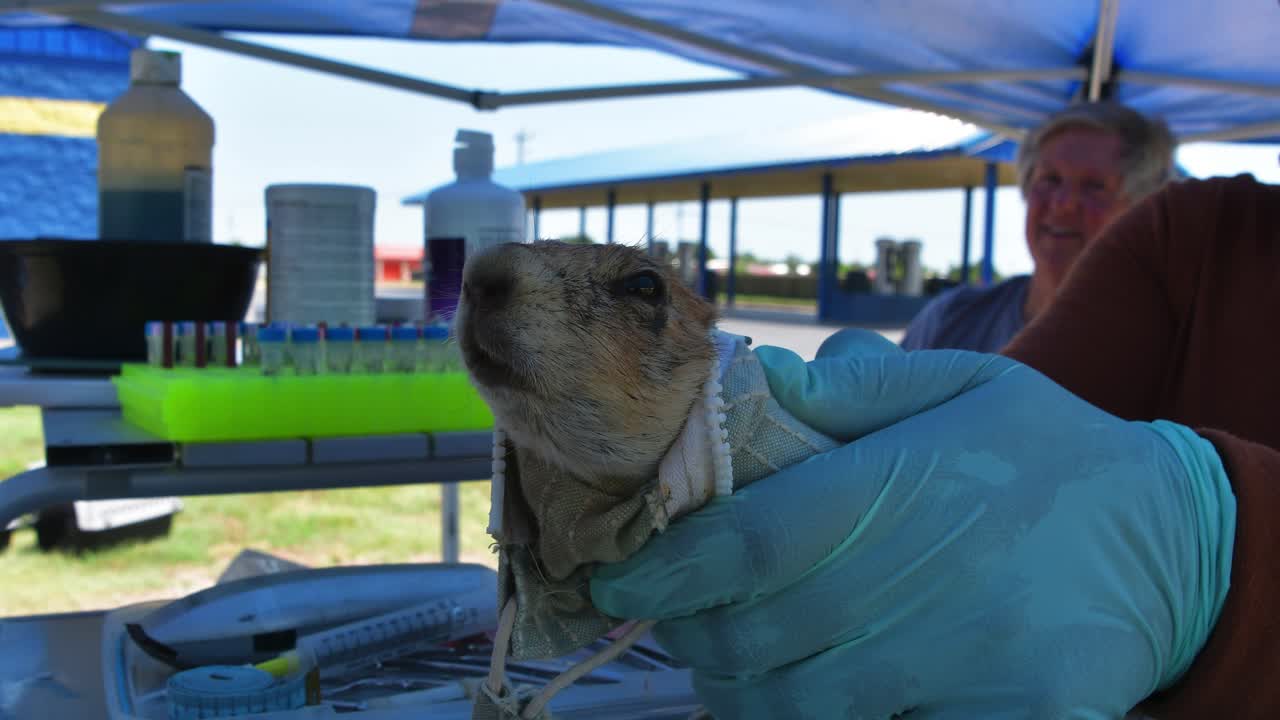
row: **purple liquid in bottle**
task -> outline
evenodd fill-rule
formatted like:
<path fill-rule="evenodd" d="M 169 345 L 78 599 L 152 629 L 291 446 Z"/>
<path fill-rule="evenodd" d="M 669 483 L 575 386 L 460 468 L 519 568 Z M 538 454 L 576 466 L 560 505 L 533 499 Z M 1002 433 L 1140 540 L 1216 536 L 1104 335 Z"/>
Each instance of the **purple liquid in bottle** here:
<path fill-rule="evenodd" d="M 460 294 L 462 281 L 462 272 L 465 260 L 465 239 L 460 237 L 434 237 L 428 239 L 426 251 L 429 269 L 426 280 L 427 294 L 427 318 L 450 321 L 454 315 Z"/>

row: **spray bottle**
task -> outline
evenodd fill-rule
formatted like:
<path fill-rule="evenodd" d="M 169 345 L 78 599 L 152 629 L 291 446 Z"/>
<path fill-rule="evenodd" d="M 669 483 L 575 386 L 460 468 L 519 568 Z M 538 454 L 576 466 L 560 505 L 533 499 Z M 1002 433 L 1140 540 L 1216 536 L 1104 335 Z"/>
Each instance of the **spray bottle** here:
<path fill-rule="evenodd" d="M 453 162 L 457 180 L 434 190 L 427 196 L 424 207 L 425 221 L 426 318 L 429 323 L 448 322 L 452 317 L 461 288 L 462 268 L 467 258 L 488 247 L 503 243 L 525 241 L 525 202 L 520 193 L 495 183 L 490 179 L 494 163 L 493 137 L 487 133 L 464 129 L 457 132 Z"/>

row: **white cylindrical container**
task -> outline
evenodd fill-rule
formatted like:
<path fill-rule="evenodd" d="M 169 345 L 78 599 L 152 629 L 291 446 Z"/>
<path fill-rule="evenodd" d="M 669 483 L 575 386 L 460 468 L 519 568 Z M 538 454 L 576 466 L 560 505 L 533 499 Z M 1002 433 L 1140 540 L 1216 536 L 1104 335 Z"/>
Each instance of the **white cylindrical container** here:
<path fill-rule="evenodd" d="M 490 179 L 493 167 L 494 148 L 491 134 L 470 130 L 458 130 L 453 162 L 457 180 L 430 192 L 424 204 L 424 268 L 426 276 L 426 321 L 451 320 L 461 286 L 461 272 L 465 259 L 488 247 L 503 243 L 525 241 L 525 202 L 520 193 L 495 183 Z"/>
<path fill-rule="evenodd" d="M 896 291 L 893 274 L 898 243 L 891 238 L 880 237 L 875 241 L 876 251 L 876 274 L 873 286 L 874 292 L 878 294 L 894 294 Z"/>
<path fill-rule="evenodd" d="M 373 323 L 376 316 L 374 281 L 374 212 L 376 196 L 372 188 L 350 185 L 290 184 L 269 186 L 265 193 L 267 220 L 267 321 L 302 325 L 319 323 L 360 325 Z"/>
<path fill-rule="evenodd" d="M 920 258 L 922 247 L 922 241 L 915 239 L 907 239 L 902 242 L 901 249 L 904 275 L 902 293 L 909 296 L 919 296 L 923 294 L 923 276 Z"/>

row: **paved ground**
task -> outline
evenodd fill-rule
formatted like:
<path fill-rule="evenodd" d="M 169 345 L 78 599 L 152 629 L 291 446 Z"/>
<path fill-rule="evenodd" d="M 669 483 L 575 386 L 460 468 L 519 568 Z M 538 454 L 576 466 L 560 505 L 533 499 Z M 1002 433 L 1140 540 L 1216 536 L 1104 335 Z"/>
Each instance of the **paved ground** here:
<path fill-rule="evenodd" d="M 754 345 L 774 345 L 791 349 L 805 359 L 812 359 L 821 343 L 833 333 L 845 326 L 819 324 L 809 316 L 788 313 L 733 311 L 727 311 L 717 325 L 726 331 L 751 337 Z M 875 328 L 896 344 L 903 334 L 903 328 Z"/>

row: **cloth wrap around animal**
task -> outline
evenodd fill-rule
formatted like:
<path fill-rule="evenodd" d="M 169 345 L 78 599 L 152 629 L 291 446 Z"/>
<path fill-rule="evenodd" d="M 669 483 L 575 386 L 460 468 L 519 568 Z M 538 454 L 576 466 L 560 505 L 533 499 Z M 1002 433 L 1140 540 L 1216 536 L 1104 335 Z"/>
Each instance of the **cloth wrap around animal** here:
<path fill-rule="evenodd" d="M 727 494 L 785 467 L 838 446 L 837 442 L 805 425 L 782 408 L 772 396 L 762 367 L 744 337 L 712 330 L 716 354 L 706 382 L 679 437 L 660 464 L 659 478 L 636 493 L 633 483 L 602 477 L 585 477 L 548 464 L 525 449 L 514 445 L 500 429 L 495 433 L 493 497 L 489 532 L 494 536 L 499 554 L 499 609 L 516 600 L 507 656 L 514 660 L 558 658 L 587 646 L 627 622 L 601 614 L 591 603 L 589 581 L 595 563 L 622 561 L 641 547 L 652 535 L 665 529 L 670 521 L 705 504 L 717 494 Z M 500 694 L 478 692 L 473 720 L 517 719 L 530 693 L 505 686 Z"/>

